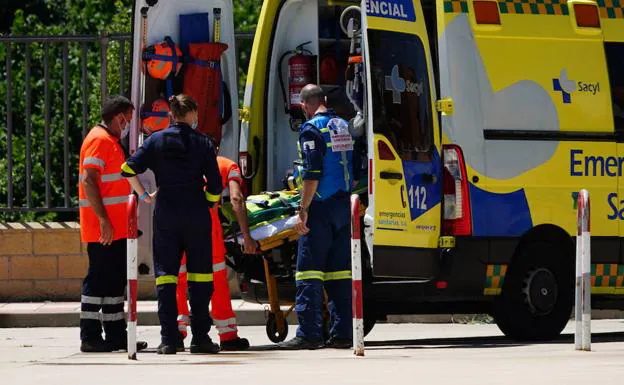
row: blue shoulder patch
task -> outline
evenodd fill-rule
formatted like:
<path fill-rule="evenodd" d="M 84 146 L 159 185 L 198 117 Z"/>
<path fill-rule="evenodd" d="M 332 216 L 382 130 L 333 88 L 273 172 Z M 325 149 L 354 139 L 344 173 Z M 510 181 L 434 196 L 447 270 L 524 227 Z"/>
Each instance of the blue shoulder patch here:
<path fill-rule="evenodd" d="M 412 0 L 366 0 L 366 13 L 370 16 L 395 19 L 412 22 L 416 21 L 415 9 Z"/>

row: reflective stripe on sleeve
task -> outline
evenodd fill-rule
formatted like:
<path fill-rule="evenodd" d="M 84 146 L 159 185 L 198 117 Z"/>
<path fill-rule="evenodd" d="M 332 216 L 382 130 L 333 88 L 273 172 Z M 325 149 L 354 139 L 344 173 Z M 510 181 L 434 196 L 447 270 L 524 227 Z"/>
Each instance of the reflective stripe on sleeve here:
<path fill-rule="evenodd" d="M 83 166 L 92 165 L 100 166 L 100 167 L 104 168 L 105 166 L 105 161 L 102 159 L 95 157 L 86 157 L 83 162 Z"/>
<path fill-rule="evenodd" d="M 129 199 L 127 195 L 122 195 L 124 196 L 118 196 L 103 198 L 102 201 L 104 206 L 119 204 L 123 203 L 127 203 Z M 83 199 L 79 200 L 79 207 L 90 207 L 90 202 L 86 199 Z"/>
<path fill-rule="evenodd" d="M 103 297 L 103 304 L 106 305 L 110 305 L 123 304 L 124 302 L 124 297 L 122 296 L 118 297 Z"/>
<path fill-rule="evenodd" d="M 324 280 L 324 273 L 320 271 L 316 271 L 310 270 L 311 271 L 306 271 L 296 272 L 296 276 L 295 277 L 297 281 L 308 280 L 314 280 L 312 279 L 320 280 Z"/>
<path fill-rule="evenodd" d="M 110 174 L 106 174 L 101 176 L 101 181 L 104 183 L 110 182 L 114 182 L 122 179 L 122 177 L 121 173 L 114 173 Z"/>
<path fill-rule="evenodd" d="M 321 128 L 319 131 L 322 133 L 327 133 L 331 130 L 329 128 L 325 127 L 326 128 Z"/>
<path fill-rule="evenodd" d="M 136 175 L 136 173 L 128 164 L 124 162 L 121 167 L 122 172 L 132 175 Z"/>
<path fill-rule="evenodd" d="M 102 315 L 102 319 L 105 323 L 106 322 L 120 321 L 125 319 L 125 315 L 123 311 L 122 312 L 114 313 L 103 313 Z"/>
<path fill-rule="evenodd" d="M 164 275 L 156 278 L 156 285 L 173 284 L 177 284 L 178 278 L 177 276 L 171 275 Z"/>
<path fill-rule="evenodd" d="M 351 271 L 349 270 L 342 270 L 344 271 L 326 272 L 324 276 L 325 281 L 336 280 L 342 280 L 351 279 Z"/>
<path fill-rule="evenodd" d="M 213 272 L 216 272 L 221 271 L 226 269 L 226 263 L 224 262 L 220 262 L 222 263 L 213 264 Z"/>
<path fill-rule="evenodd" d="M 210 202 L 215 203 L 219 201 L 220 197 L 221 196 L 217 194 L 217 195 L 209 193 L 210 192 L 205 192 L 206 199 Z"/>
<path fill-rule="evenodd" d="M 241 178 L 241 174 L 237 171 L 235 170 L 231 170 L 228 175 L 228 179 L 236 178 L 240 179 Z"/>
<path fill-rule="evenodd" d="M 101 313 L 99 312 L 93 312 L 85 311 L 81 311 L 80 315 L 80 319 L 85 319 L 96 320 L 100 321 L 101 319 Z"/>
<path fill-rule="evenodd" d="M 178 315 L 177 320 L 179 322 L 187 324 L 187 325 L 190 324 L 190 317 L 188 315 L 180 314 L 182 315 Z"/>
<path fill-rule="evenodd" d="M 102 305 L 103 303 L 103 297 L 98 297 L 82 295 L 81 298 L 81 303 L 88 304 L 98 305 Z"/>
<path fill-rule="evenodd" d="M 212 282 L 213 280 L 213 274 L 209 273 L 193 273 L 189 272 L 188 274 L 187 272 L 187 278 L 188 282 Z"/>

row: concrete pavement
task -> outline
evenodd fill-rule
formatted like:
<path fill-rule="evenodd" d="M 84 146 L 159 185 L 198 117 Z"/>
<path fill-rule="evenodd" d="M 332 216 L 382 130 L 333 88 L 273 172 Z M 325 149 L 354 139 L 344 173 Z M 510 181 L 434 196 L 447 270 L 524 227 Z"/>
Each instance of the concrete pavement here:
<path fill-rule="evenodd" d="M 24 385 L 35 384 L 55 385 L 86 384 L 91 385 L 108 384 L 170 384 L 193 383 L 293 385 L 320 384 L 509 384 L 621 384 L 624 378 L 624 320 L 605 320 L 593 322 L 593 352 L 575 352 L 570 334 L 548 344 L 520 344 L 504 339 L 495 325 L 423 324 L 379 324 L 367 339 L 366 358 L 355 358 L 350 350 L 330 350 L 289 352 L 268 350 L 265 346 L 243 353 L 222 353 L 212 356 L 199 356 L 186 353 L 170 356 L 158 356 L 152 352 L 140 353 L 138 361 L 128 361 L 125 353 L 83 354 L 78 352 L 78 328 L 0 329 L 0 375 L 3 383 Z M 262 327 L 241 327 L 241 334 L 257 345 L 270 344 Z M 158 341 L 158 329 L 154 327 L 141 327 L 140 337 L 149 341 L 153 348 Z M 572 323 L 565 332 L 572 332 Z"/>

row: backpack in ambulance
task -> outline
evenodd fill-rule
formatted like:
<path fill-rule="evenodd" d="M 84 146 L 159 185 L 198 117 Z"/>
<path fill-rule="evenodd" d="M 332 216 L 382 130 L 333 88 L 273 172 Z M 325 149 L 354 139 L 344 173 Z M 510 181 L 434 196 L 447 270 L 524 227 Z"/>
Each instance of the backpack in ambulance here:
<path fill-rule="evenodd" d="M 182 67 L 182 52 L 169 36 L 165 36 L 165 40 L 150 46 L 146 47 L 143 53 L 143 58 L 147 72 L 152 78 L 166 80 L 166 96 L 169 97 L 173 95 L 173 79 L 179 74 Z"/>
<path fill-rule="evenodd" d="M 143 111 L 141 115 L 142 119 L 143 129 L 149 134 L 165 129 L 169 126 L 170 122 L 169 114 L 170 110 L 169 104 L 166 100 L 162 99 L 158 99 L 154 101 L 149 111 Z"/>

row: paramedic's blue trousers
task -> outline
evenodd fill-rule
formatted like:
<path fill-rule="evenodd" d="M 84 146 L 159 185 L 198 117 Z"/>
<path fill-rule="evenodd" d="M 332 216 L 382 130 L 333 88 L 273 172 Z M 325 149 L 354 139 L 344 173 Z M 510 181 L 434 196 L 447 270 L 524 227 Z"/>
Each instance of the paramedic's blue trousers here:
<path fill-rule="evenodd" d="M 323 342 L 323 286 L 327 292 L 331 319 L 329 336 L 341 339 L 352 339 L 352 321 L 350 251 L 350 221 L 349 196 L 345 192 L 323 201 L 313 201 L 309 209 L 307 225 L 310 230 L 308 234 L 301 237 L 299 241 L 296 278 L 297 294 L 295 307 L 299 324 L 296 335 L 312 342 Z"/>
<path fill-rule="evenodd" d="M 207 335 L 212 321 L 209 314 L 209 304 L 213 289 L 213 284 L 211 246 L 211 222 L 207 204 L 203 202 L 184 210 L 179 207 L 169 207 L 157 204 L 154 217 L 154 228 L 153 249 L 158 301 L 158 313 L 161 326 L 161 333 L 162 343 L 169 345 L 175 345 L 178 337 L 176 287 L 182 254 L 186 251 L 189 292 L 189 300 L 191 308 L 191 329 L 194 341 L 201 342 Z"/>

